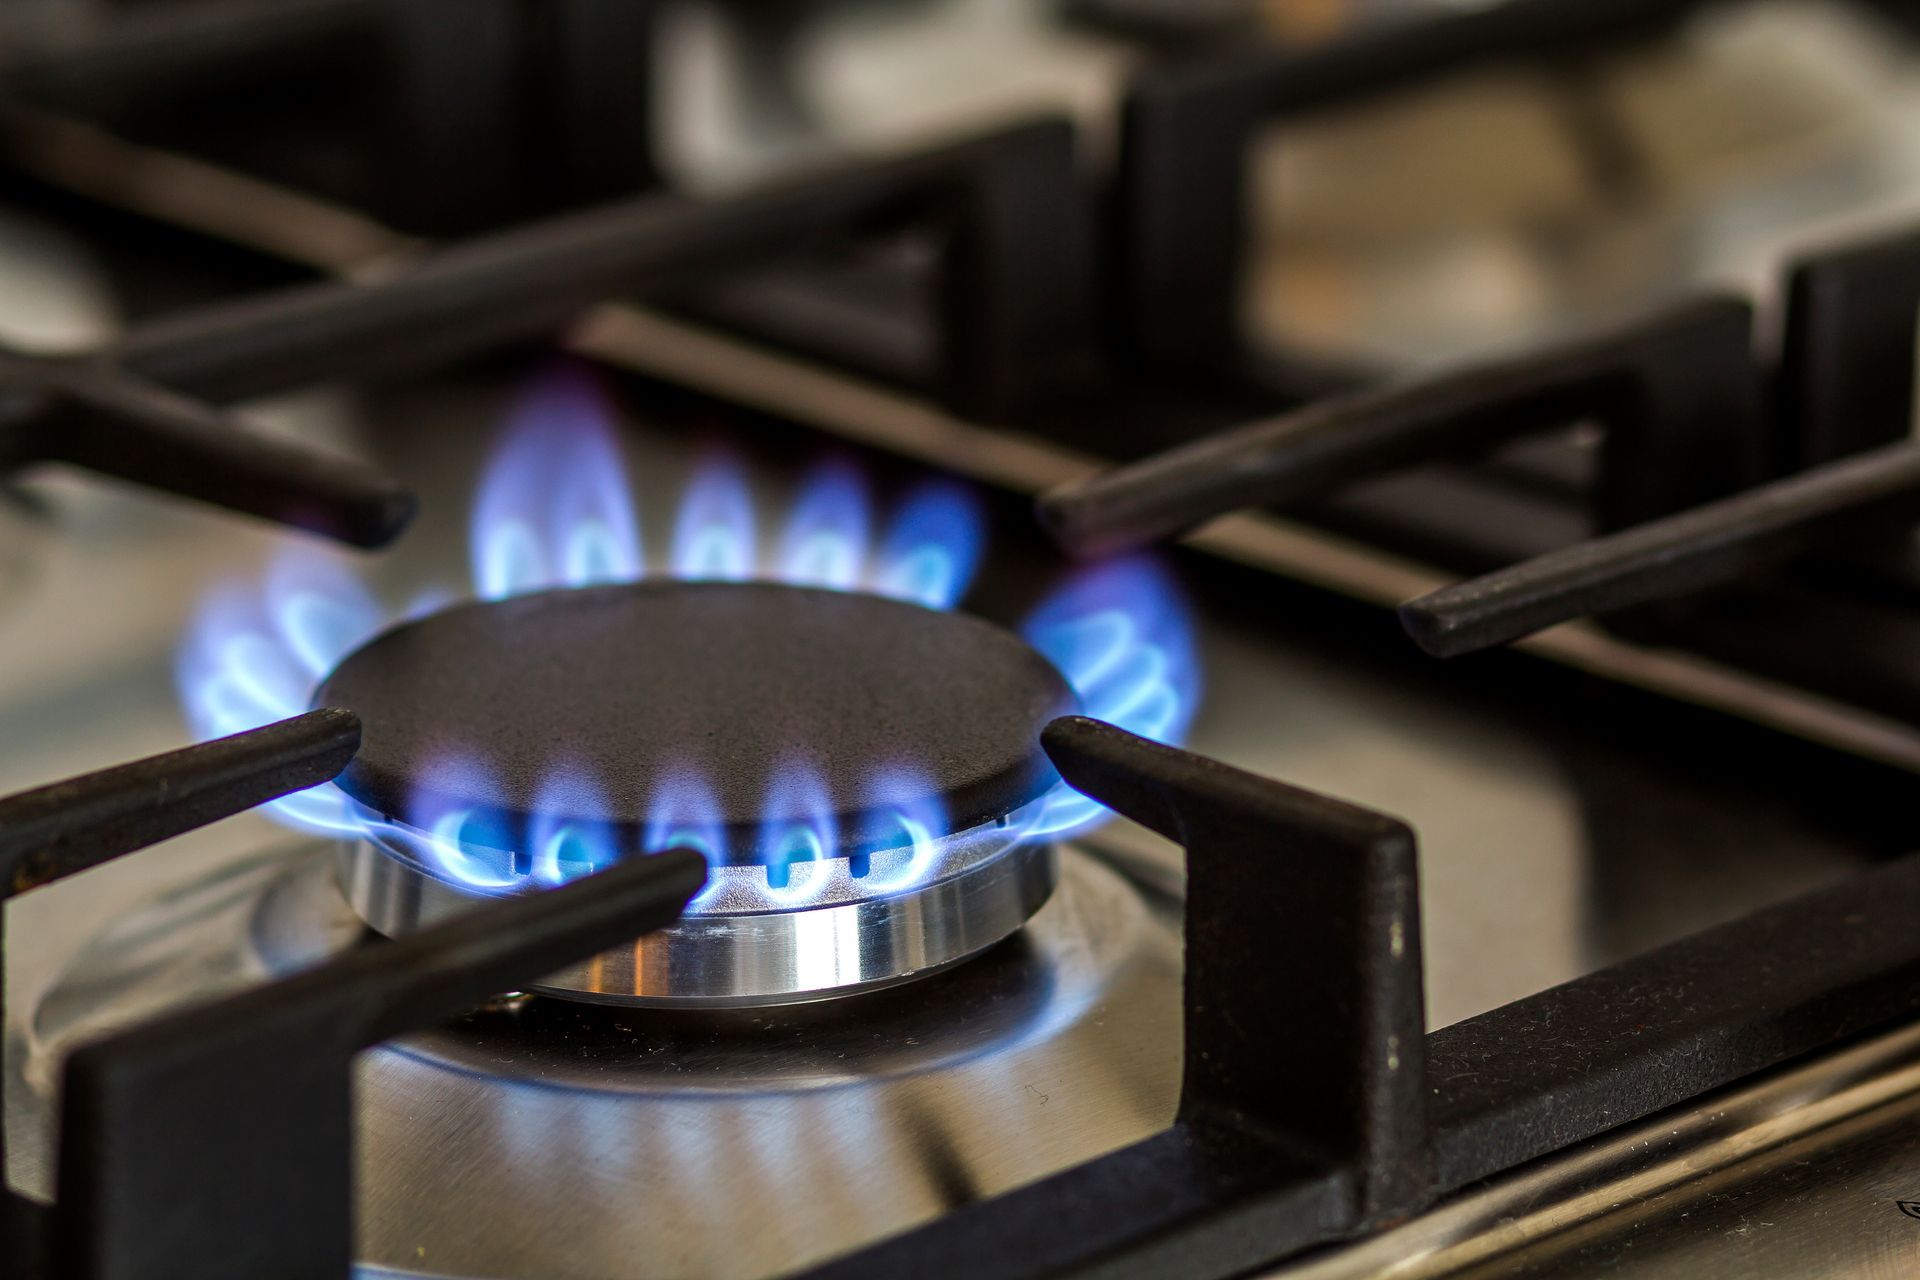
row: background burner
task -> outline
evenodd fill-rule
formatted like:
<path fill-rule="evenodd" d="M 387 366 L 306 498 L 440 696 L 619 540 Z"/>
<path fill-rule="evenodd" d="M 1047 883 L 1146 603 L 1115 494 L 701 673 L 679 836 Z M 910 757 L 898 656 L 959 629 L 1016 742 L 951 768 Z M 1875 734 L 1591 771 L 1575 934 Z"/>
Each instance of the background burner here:
<path fill-rule="evenodd" d="M 460 808 L 502 817 L 509 832 L 523 832 L 536 816 L 639 830 L 663 781 L 691 775 L 710 790 L 728 862 L 763 861 L 764 830 L 824 816 L 809 807 L 824 804 L 844 855 L 899 842 L 898 827 L 875 803 L 933 800 L 954 832 L 1000 820 L 1043 795 L 1058 779 L 1038 745 L 1041 727 L 1077 704 L 1061 673 L 1020 639 L 982 620 L 868 596 L 767 583 L 647 582 L 551 592 L 456 607 L 391 629 L 348 656 L 316 692 L 316 705 L 351 707 L 365 722 L 363 749 L 338 783 L 359 803 L 404 822 Z M 931 795 L 877 795 L 876 790 L 902 774 L 925 780 Z M 818 795 L 788 784 L 793 773 L 810 767 L 819 777 Z"/>

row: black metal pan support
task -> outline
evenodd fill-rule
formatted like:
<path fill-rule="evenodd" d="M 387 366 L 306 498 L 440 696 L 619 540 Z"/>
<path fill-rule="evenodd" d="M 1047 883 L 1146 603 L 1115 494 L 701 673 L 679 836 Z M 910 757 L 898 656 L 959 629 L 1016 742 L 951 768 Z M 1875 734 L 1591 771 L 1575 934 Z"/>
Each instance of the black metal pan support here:
<path fill-rule="evenodd" d="M 57 1200 L 49 1209 L 10 1192 L 0 1210 L 0 1258 L 10 1276 L 81 1280 L 241 1280 L 342 1280 L 353 1261 L 351 1059 L 356 1052 L 672 921 L 705 879 L 704 859 L 687 850 L 631 861 L 555 891 L 499 903 L 395 943 L 370 944 L 303 973 L 115 1033 L 73 1051 L 64 1070 Z M 24 893 L 160 840 L 329 778 L 346 765 L 359 743 L 359 722 L 350 712 L 329 710 L 0 800 L 0 897 Z"/>
<path fill-rule="evenodd" d="M 1236 40 L 1230 52 L 1171 58 L 1150 67 L 1133 82 L 1125 103 L 1117 196 L 1119 285 L 1124 333 L 1135 356 L 1178 368 L 1216 364 L 1238 347 L 1239 285 L 1246 273 L 1249 150 L 1259 132 L 1357 102 L 1372 100 L 1453 74 L 1503 65 L 1582 64 L 1603 53 L 1658 37 L 1693 13 L 1723 0 L 1505 0 L 1463 9 L 1437 8 L 1405 20 L 1379 22 L 1323 44 L 1297 49 Z M 1861 0 L 1861 6 L 1912 25 L 1917 9 L 1914 0 Z"/>
<path fill-rule="evenodd" d="M 1910 858 L 1428 1035 L 1424 1033 L 1415 846 L 1403 823 L 1073 717 L 1049 726 L 1044 745 L 1068 781 L 1188 847 L 1185 1073 L 1176 1123 L 1159 1136 L 824 1266 L 811 1275 L 1224 1277 L 1390 1223 L 1463 1186 L 1920 1010 L 1920 946 L 1908 924 L 1920 907 L 1920 858 Z M 350 1058 L 364 1048 L 671 920 L 704 879 L 703 860 L 685 851 L 630 862 L 563 889 L 500 904 L 400 942 L 369 944 L 310 971 L 112 1035 L 76 1050 L 66 1066 L 58 1200 L 50 1209 L 10 1195 L 0 1224 L 9 1274 L 91 1280 L 277 1276 L 337 1280 L 349 1270 L 352 1234 Z M 324 712 L 0 801 L 0 885 L 14 895 L 334 774 L 353 752 L 359 726 L 347 712 Z"/>
<path fill-rule="evenodd" d="M 1421 1057 L 1424 1013 L 1414 839 L 1395 819 L 1263 779 L 1077 716 L 1052 723 L 1043 736 L 1047 752 L 1068 782 L 1188 847 L 1184 1076 L 1177 1120 L 1162 1134 L 1032 1186 L 947 1215 L 927 1227 L 809 1273 L 811 1280 L 890 1275 L 995 1277 L 1089 1274 L 1190 1276 L 1237 1273 L 1314 1243 L 1356 1232 L 1415 1208 L 1430 1184 Z"/>
<path fill-rule="evenodd" d="M 1920 448 L 1911 443 L 1915 379 L 1916 308 L 1920 308 L 1920 232 L 1906 231 L 1806 255 L 1791 268 L 1777 377 L 1776 452 L 1781 464 L 1802 470 L 1744 492 L 1557 550 L 1411 601 L 1401 608 L 1402 622 L 1424 649 L 1439 656 L 1454 656 L 1518 639 L 1560 622 L 1674 599 L 1741 580 L 1814 551 L 1838 561 L 1870 561 L 1920 518 Z"/>
<path fill-rule="evenodd" d="M 1648 38 L 1702 6 L 1708 0 L 1509 0 L 1466 10 L 1437 10 L 1411 20 L 1380 24 L 1310 49 L 1262 48 L 1152 67 L 1135 81 L 1125 104 L 1118 195 L 1120 267 L 1126 332 L 1135 353 L 1158 363 L 1178 366 L 1217 362 L 1237 346 L 1238 288 L 1245 258 L 1248 152 L 1258 130 L 1476 67 L 1528 60 L 1585 59 L 1606 48 Z"/>
<path fill-rule="evenodd" d="M 360 722 L 350 711 L 322 710 L 256 730 L 30 790 L 0 800 L 0 903 L 165 839 L 331 778 L 351 760 L 360 740 Z M 8 1264 L 10 1276 L 36 1277 L 48 1274 L 45 1236 L 51 1213 L 9 1190 L 0 1196 L 0 1263 Z M 5 1024 L 5 911 L 0 909 L 0 1026 Z M 6 1140 L 0 1129 L 0 1168 L 5 1168 Z"/>
<path fill-rule="evenodd" d="M 703 279 L 773 261 L 881 220 L 928 217 L 946 227 L 939 384 L 954 405 L 988 416 L 1010 414 L 1037 397 L 1090 347 L 1084 201 L 1077 186 L 1072 126 L 1049 118 L 909 157 L 841 166 L 722 201 L 642 197 L 454 244 L 374 283 L 324 283 L 183 312 L 140 328 L 93 357 L 59 360 L 0 354 L 0 469 L 61 461 L 371 547 L 395 537 L 412 514 L 413 500 L 397 483 L 365 466 L 261 435 L 210 406 L 326 380 L 406 372 L 554 333 L 594 303 Z"/>
<path fill-rule="evenodd" d="M 913 155 L 834 167 L 717 201 L 653 194 L 449 245 L 374 283 L 328 283 L 288 289 L 171 317 L 139 329 L 104 354 L 114 364 L 179 390 L 220 403 L 331 378 L 351 378 L 414 370 L 504 345 L 549 336 L 597 302 L 672 288 L 779 260 L 875 223 L 923 216 L 949 227 L 941 307 L 946 317 L 943 384 L 955 402 L 996 412 L 1040 392 L 1067 353 L 1084 348 L 1090 321 L 1084 272 L 1084 206 L 1075 175 L 1073 129 L 1065 120 L 1043 119 Z"/>
<path fill-rule="evenodd" d="M 1784 420 L 1792 426 L 1790 465 L 1813 465 L 1904 439 L 1913 431 L 1916 336 L 1920 333 L 1920 230 L 1909 229 L 1897 234 L 1847 244 L 1800 259 L 1789 273 L 1787 316 L 1779 358 Z"/>
<path fill-rule="evenodd" d="M 1602 528 L 1617 528 L 1724 494 L 1758 478 L 1766 445 L 1747 303 L 1711 296 L 1686 303 L 1615 330 L 1506 358 L 1467 364 L 1438 374 L 1328 398 L 1280 416 L 1235 427 L 1050 493 L 1039 504 L 1040 517 L 1063 545 L 1082 554 L 1105 553 L 1165 538 L 1239 507 L 1298 505 L 1411 466 L 1483 452 L 1525 435 L 1591 420 L 1606 426 L 1593 520 Z"/>
<path fill-rule="evenodd" d="M 1406 1216 L 1467 1185 L 1920 1011 L 1920 942 L 1909 925 L 1920 904 L 1918 855 L 1429 1034 L 1423 1034 L 1415 842 L 1404 824 L 1075 717 L 1052 724 L 1044 743 L 1066 780 L 1188 849 L 1184 1078 L 1177 1119 L 1165 1133 L 816 1268 L 805 1280 L 910 1274 L 928 1279 L 1106 1277 L 1223 1280 Z"/>
<path fill-rule="evenodd" d="M 1606 335 L 1322 400 L 1285 415 L 1233 428 L 1050 493 L 1038 505 L 1041 519 L 1070 550 L 1098 554 L 1171 536 L 1238 507 L 1302 507 L 1363 482 L 1443 459 L 1459 461 L 1533 431 L 1585 419 L 1607 425 L 1597 478 L 1587 498 L 1597 538 L 1575 542 L 1411 601 L 1400 610 L 1405 627 L 1431 654 L 1453 656 L 1518 639 L 1561 622 L 1599 613 L 1639 637 L 1690 644 L 1857 699 L 1846 673 L 1869 670 L 1901 694 L 1891 711 L 1912 714 L 1901 661 L 1889 668 L 1882 657 L 1904 647 L 1902 618 L 1877 605 L 1867 576 L 1903 572 L 1892 549 L 1920 515 L 1920 448 L 1909 441 L 1913 413 L 1915 310 L 1920 303 L 1920 235 L 1912 231 L 1807 255 L 1792 268 L 1778 366 L 1766 367 L 1752 351 L 1749 308 L 1733 299 L 1702 298 Z M 1861 625 L 1821 641 L 1854 648 L 1827 671 L 1802 672 L 1791 652 L 1810 643 L 1782 633 L 1778 653 L 1753 643 L 1780 628 L 1723 622 L 1707 600 L 1656 615 L 1642 609 L 1735 583 L 1773 593 L 1784 620 L 1804 619 L 1808 607 L 1791 603 L 1812 591 L 1825 607 L 1862 615 Z M 1783 596 L 1775 567 L 1812 555 L 1855 572 L 1806 582 Z"/>
<path fill-rule="evenodd" d="M 377 202 L 373 215 L 410 232 L 445 237 L 539 215 L 561 204 L 610 199 L 658 184 L 653 122 L 658 0 L 252 0 L 151 0 L 136 6 L 115 6 L 93 21 L 27 25 L 31 37 L 0 47 L 0 96 L 134 135 L 184 102 L 244 104 L 258 86 L 301 79 L 318 84 L 353 136 L 347 180 Z"/>
<path fill-rule="evenodd" d="M 254 430 L 241 419 L 105 363 L 0 353 L 0 470 L 12 471 L 43 463 L 66 464 L 273 521 L 363 547 L 385 546 L 405 528 L 415 509 L 415 497 L 398 482 L 371 466 Z"/>
<path fill-rule="evenodd" d="M 1401 622 L 1425 651 L 1446 658 L 1513 641 L 1560 622 L 1668 600 L 1741 579 L 1815 549 L 1824 534 L 1885 521 L 1907 526 L 1920 516 L 1920 444 L 1892 444 L 1827 464 L 1685 512 L 1565 548 L 1435 592 L 1400 606 Z"/>
<path fill-rule="evenodd" d="M 289 793 L 327 782 L 350 762 L 360 743 L 360 723 L 352 711 L 322 709 L 282 722 L 0 799 L 0 884 L 8 896 L 23 893 Z"/>

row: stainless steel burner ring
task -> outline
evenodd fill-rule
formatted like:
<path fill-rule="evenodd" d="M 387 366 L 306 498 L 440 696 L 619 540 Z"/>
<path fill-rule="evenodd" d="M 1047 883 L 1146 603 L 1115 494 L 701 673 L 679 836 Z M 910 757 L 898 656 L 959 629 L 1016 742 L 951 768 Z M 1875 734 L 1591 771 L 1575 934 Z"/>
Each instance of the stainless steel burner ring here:
<path fill-rule="evenodd" d="M 776 1005 L 831 998 L 900 983 L 959 962 L 1016 931 L 1050 897 L 1059 876 L 1056 847 L 1018 838 L 1031 815 L 1023 810 L 1004 821 L 948 836 L 919 851 L 931 871 L 918 875 L 910 849 L 874 853 L 860 877 L 847 857 L 798 865 L 792 906 L 768 910 L 763 866 L 714 866 L 709 887 L 676 925 L 551 975 L 533 988 L 551 995 L 613 1004 L 711 1007 Z M 449 918 L 491 895 L 437 876 L 428 863 L 398 839 L 368 839 L 342 845 L 341 880 L 349 903 L 375 930 L 392 937 Z"/>

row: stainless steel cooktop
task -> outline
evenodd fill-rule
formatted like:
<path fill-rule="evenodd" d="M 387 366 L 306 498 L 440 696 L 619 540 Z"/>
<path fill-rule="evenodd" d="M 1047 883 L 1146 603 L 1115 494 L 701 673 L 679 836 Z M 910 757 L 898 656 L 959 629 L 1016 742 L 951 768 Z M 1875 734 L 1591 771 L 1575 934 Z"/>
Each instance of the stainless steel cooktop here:
<path fill-rule="evenodd" d="M 1065 851 L 1061 889 L 1014 945 L 894 993 L 714 1020 L 505 1000 L 450 1028 L 394 1043 L 365 1057 L 360 1069 L 362 1254 L 373 1275 L 600 1277 L 657 1274 L 763 1276 L 918 1222 L 1156 1132 L 1172 1115 L 1178 1077 L 1179 851 L 1148 832 L 1118 821 Z M 1826 880 L 1859 865 L 1859 852 L 1812 836 L 1789 815 L 1753 811 L 1695 867 L 1660 866 L 1654 854 L 1616 828 L 1697 820 L 1718 804 L 1717 784 L 1596 793 L 1540 726 L 1355 656 L 1316 608 L 1254 617 L 1200 596 L 1206 693 L 1191 741 L 1215 757 L 1398 813 L 1422 832 L 1429 1023 L 1440 1027 Z M 80 1038 L 313 961 L 362 935 L 340 890 L 335 845 L 301 840 L 253 815 L 175 839 L 152 856 L 100 869 L 12 908 L 11 1177 L 29 1191 L 51 1195 L 50 1115 L 61 1050 Z M 7 736 L 0 785 L 24 786 L 92 761 L 180 741 L 173 655 L 197 593 L 223 577 L 246 576 L 282 537 L 143 497 L 54 482 L 29 485 L 32 554 L 1 625 L 13 629 L 7 715 L 32 731 Z M 272 420 L 316 424 L 344 442 L 400 445 L 392 460 L 425 488 L 425 514 L 404 553 L 364 563 L 368 571 L 403 584 L 458 566 L 466 524 L 459 496 L 517 383 L 516 372 L 425 383 L 382 397 L 325 395 L 263 407 Z M 689 448 L 642 411 L 629 434 L 643 488 L 675 485 Z M 1690 1138 L 1716 1162 L 1745 1152 L 1751 1141 L 1739 1125 Z M 768 1219 L 766 1206 L 808 1187 L 811 1211 Z M 1612 1142 L 1637 1160 L 1680 1139 Z M 399 434 L 391 426 L 431 411 L 440 430 Z M 763 460 L 763 492 L 778 488 L 784 450 Z M 59 638 L 75 632 L 114 641 L 78 649 Z M 86 627 L 84 609 L 107 612 L 113 627 Z M 1632 873 L 1602 856 L 1656 861 Z M 1025 552 L 1005 544 L 991 554 L 1018 565 Z"/>
<path fill-rule="evenodd" d="M 1155 1135 L 1174 1119 L 1181 1081 L 1183 860 L 1179 846 L 1119 818 L 1043 851 L 1052 893 L 1025 890 L 997 945 L 937 955 L 932 976 L 816 1003 L 701 1010 L 608 1007 L 520 992 L 364 1053 L 356 1067 L 358 1274 L 495 1280 L 778 1275 L 805 1268 Z M 1374 607 L 1446 580 L 1438 569 L 1255 514 L 1228 518 L 1167 555 L 1190 596 L 1205 690 L 1185 745 L 1197 754 L 1398 816 L 1418 831 L 1427 1028 L 1440 1029 L 1850 875 L 1908 849 L 1901 822 L 1792 780 L 1806 760 L 1920 770 L 1920 732 L 1744 673 L 1576 626 L 1465 674 L 1427 662 Z M 1496 72 L 1286 129 L 1256 147 L 1257 232 L 1243 319 L 1252 340 L 1413 369 L 1565 332 L 1720 279 L 1768 288 L 1782 247 L 1916 211 L 1912 57 L 1846 7 L 1790 3 L 1705 15 L 1659 53 L 1593 59 L 1575 78 Z M 1903 1026 L 1764 1074 L 1452 1193 L 1426 1213 L 1264 1271 L 1276 1277 L 1902 1276 L 1920 1270 L 1920 1167 L 1911 1156 L 1920 1035 Z M 247 813 L 9 903 L 4 1071 L 10 1183 L 40 1201 L 54 1196 L 58 1075 L 67 1050 L 111 1030 L 318 964 L 433 919 L 407 889 L 355 887 L 370 848 L 302 836 Z M 708 5 L 672 6 L 664 92 L 679 101 L 661 156 L 678 182 L 709 194 L 737 191 L 840 151 L 895 151 L 1039 103 L 1071 110 L 1093 155 L 1114 146 L 1115 103 L 1141 56 L 1129 41 L 1010 3 L 859 5 L 748 34 Z M 33 474 L 0 490 L 0 794 L 167 749 L 186 741 L 174 670 L 198 600 L 302 536 L 90 479 Z M 566 336 L 620 388 L 620 432 L 642 507 L 669 507 L 715 435 L 740 451 L 760 510 L 787 502 L 803 469 L 829 450 L 877 472 L 955 472 L 980 487 L 992 527 L 977 607 L 1009 622 L 1061 561 L 1029 517 L 1030 497 L 1097 464 L 1083 451 L 759 346 L 667 312 L 622 305 L 599 309 Z M 421 516 L 394 551 L 339 558 L 395 600 L 464 573 L 475 480 L 533 367 L 515 356 L 369 387 L 324 387 L 243 405 L 263 427 L 378 462 L 421 494 Z M 129 328 L 113 253 L 26 198 L 0 212 L 0 336 L 15 347 L 73 350 Z M 276 264 L 379 279 L 419 245 L 341 207 L 264 185 L 228 187 L 213 229 Z M 179 192 L 222 177 L 82 131 L 71 150 L 38 155 L 38 175 L 192 223 Z M 1238 5 L 1236 18 L 1303 40 L 1331 24 L 1436 5 Z M 184 264 L 205 297 L 253 288 L 228 262 Z M 1621 728 L 1642 698 L 1655 730 Z"/>

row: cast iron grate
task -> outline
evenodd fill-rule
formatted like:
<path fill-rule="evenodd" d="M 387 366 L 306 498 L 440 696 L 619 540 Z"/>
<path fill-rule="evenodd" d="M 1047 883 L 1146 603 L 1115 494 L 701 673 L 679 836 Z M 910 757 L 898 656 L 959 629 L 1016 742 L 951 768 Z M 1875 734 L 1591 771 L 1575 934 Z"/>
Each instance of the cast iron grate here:
<path fill-rule="evenodd" d="M 0 1255 L 9 1275 L 99 1280 L 197 1276 L 346 1276 L 352 1260 L 352 1056 L 363 1048 L 441 1019 L 605 948 L 670 923 L 705 880 L 705 861 L 687 850 L 629 862 L 555 892 L 500 903 L 395 943 L 363 947 L 302 973 L 115 1032 L 73 1051 L 63 1068 L 57 1200 L 50 1208 L 8 1190 L 0 1210 Z M 14 897 L 287 793 L 329 780 L 350 761 L 359 743 L 360 723 L 350 712 L 322 708 L 299 718 L 0 799 L 0 899 Z"/>

